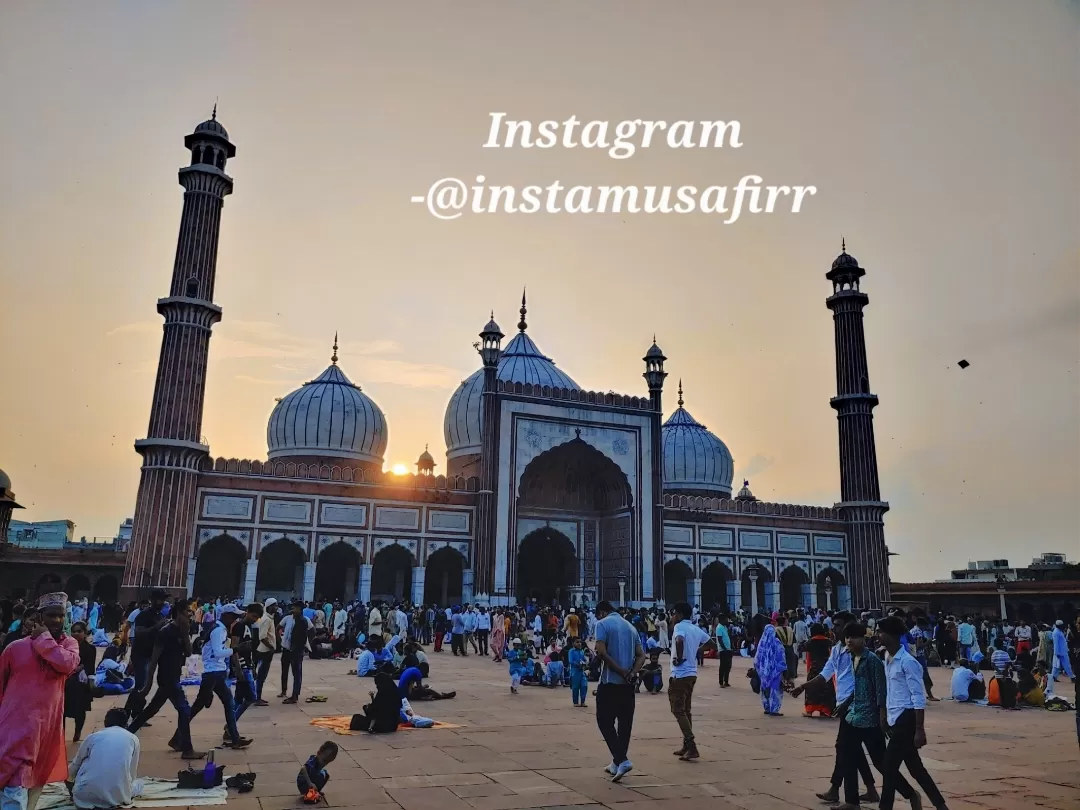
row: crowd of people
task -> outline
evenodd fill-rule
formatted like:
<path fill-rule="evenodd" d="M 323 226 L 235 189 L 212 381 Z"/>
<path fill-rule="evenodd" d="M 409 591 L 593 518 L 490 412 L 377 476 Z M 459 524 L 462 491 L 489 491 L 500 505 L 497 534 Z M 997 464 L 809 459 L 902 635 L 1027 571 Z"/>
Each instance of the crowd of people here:
<path fill-rule="evenodd" d="M 484 656 L 506 666 L 512 695 L 524 686 L 569 687 L 573 707 L 588 707 L 591 682 L 597 724 L 612 757 L 607 772 L 617 782 L 633 769 L 629 756 L 636 696 L 666 694 L 683 741 L 674 754 L 684 761 L 699 759 L 692 718 L 693 695 L 703 661 L 716 658 L 718 689 L 731 688 L 732 661 L 736 655 L 753 660 L 746 674 L 768 717 L 780 717 L 785 695 L 803 698 L 803 716 L 839 719 L 832 784 L 818 797 L 848 810 L 870 800 L 889 810 L 897 792 L 917 808 L 922 798 L 898 771 L 902 763 L 937 809 L 946 805 L 917 753 L 926 742 L 924 711 L 934 697 L 931 667 L 951 667 L 950 698 L 1012 708 L 1022 704 L 1074 709 L 1053 687 L 1064 677 L 1072 679 L 1080 651 L 1080 621 L 1039 627 L 966 617 L 892 614 L 886 617 L 813 609 L 766 613 L 703 611 L 689 604 L 615 609 L 611 604 L 495 607 L 322 600 L 307 602 L 178 599 L 158 591 L 124 611 L 51 593 L 32 606 L 17 602 L 0 605 L 7 631 L 0 656 L 0 777 L 4 809 L 32 810 L 41 786 L 66 778 L 77 807 L 98 807 L 106 799 L 125 805 L 138 791 L 138 733 L 170 702 L 176 714 L 176 730 L 168 744 L 186 760 L 203 759 L 191 737 L 191 720 L 218 698 L 223 710 L 222 747 L 247 748 L 253 741 L 240 733 L 240 720 L 250 708 L 270 705 L 264 688 L 279 654 L 282 704 L 297 704 L 302 694 L 304 661 L 309 658 L 354 658 L 356 675 L 374 679 L 370 702 L 353 716 L 352 728 L 378 733 L 394 732 L 402 725 L 431 726 L 435 721 L 416 712 L 413 703 L 454 698 L 429 686 L 433 655 Z M 104 728 L 87 737 L 69 771 L 64 743 L 64 718 L 74 720 L 74 740 L 79 741 L 95 696 L 127 694 L 125 706 L 108 711 Z M 336 748 L 322 747 L 298 775 L 298 789 L 309 798 L 323 788 Z M 196 697 L 190 704 L 183 687 L 198 685 Z M 869 762 L 882 774 L 880 794 Z M 982 683 L 982 669 L 993 670 L 989 683 Z M 661 655 L 670 656 L 666 680 Z M 804 683 L 795 684 L 804 665 Z"/>

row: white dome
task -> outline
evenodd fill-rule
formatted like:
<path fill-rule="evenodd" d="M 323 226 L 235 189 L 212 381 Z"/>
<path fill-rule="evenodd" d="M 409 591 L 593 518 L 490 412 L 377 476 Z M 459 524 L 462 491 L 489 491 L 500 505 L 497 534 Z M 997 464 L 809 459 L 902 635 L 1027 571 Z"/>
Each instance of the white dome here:
<path fill-rule="evenodd" d="M 279 401 L 270 417 L 267 428 L 268 456 L 270 460 L 294 456 L 307 456 L 349 459 L 382 465 L 388 434 L 385 417 L 379 407 L 345 376 L 335 362 L 320 375 Z"/>
<path fill-rule="evenodd" d="M 716 436 L 699 423 L 684 409 L 680 384 L 678 408 L 664 424 L 662 430 L 663 460 L 663 490 L 675 492 L 686 491 L 702 494 L 708 493 L 720 497 L 730 498 L 733 473 L 733 459 L 726 445 Z"/>
<path fill-rule="evenodd" d="M 444 433 L 448 458 L 481 453 L 481 398 L 483 387 L 483 369 L 479 369 L 462 382 L 449 401 L 444 420 Z M 556 367 L 553 361 L 544 355 L 522 329 L 503 350 L 498 367 L 497 376 L 500 381 L 573 389 L 580 388 L 570 377 Z"/>

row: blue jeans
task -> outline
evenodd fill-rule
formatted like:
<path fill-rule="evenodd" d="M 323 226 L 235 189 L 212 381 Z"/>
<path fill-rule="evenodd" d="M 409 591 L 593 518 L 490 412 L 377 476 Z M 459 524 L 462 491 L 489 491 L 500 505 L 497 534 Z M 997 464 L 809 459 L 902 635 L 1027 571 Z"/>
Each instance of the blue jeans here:
<path fill-rule="evenodd" d="M 254 703 L 257 698 L 257 688 L 253 672 L 245 667 L 242 671 L 246 687 L 246 696 L 240 697 L 245 694 L 245 685 L 238 681 L 236 685 L 236 695 L 234 699 L 236 705 L 235 714 L 235 718 L 237 722 L 247 709 Z"/>
<path fill-rule="evenodd" d="M 585 705 L 588 688 L 588 682 L 584 671 L 579 670 L 577 671 L 571 670 L 570 681 L 572 692 L 572 696 L 574 705 Z"/>
<path fill-rule="evenodd" d="M 34 810 L 43 788 L 4 787 L 0 796 L 0 809 L 5 810 Z"/>
<path fill-rule="evenodd" d="M 222 701 L 225 716 L 227 733 L 234 743 L 240 738 L 236 723 L 236 709 L 233 696 L 225 682 L 228 674 L 226 671 L 204 672 L 197 697 L 191 709 L 192 720 L 201 710 L 210 706 L 215 694 Z"/>
<path fill-rule="evenodd" d="M 149 702 L 128 727 L 128 731 L 134 733 L 148 721 L 163 707 L 166 702 L 171 702 L 176 710 L 178 718 L 177 731 L 170 742 L 183 752 L 192 751 L 192 744 L 190 734 L 190 726 L 191 710 L 183 688 L 178 681 L 172 684 L 162 683 L 159 679 L 156 692 Z"/>

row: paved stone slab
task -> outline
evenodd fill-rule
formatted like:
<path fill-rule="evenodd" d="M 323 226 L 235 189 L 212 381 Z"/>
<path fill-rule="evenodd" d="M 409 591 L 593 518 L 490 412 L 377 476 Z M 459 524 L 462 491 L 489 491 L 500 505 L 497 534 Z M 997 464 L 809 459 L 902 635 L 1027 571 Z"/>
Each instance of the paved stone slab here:
<path fill-rule="evenodd" d="M 356 713 L 369 698 L 372 681 L 354 676 L 347 661 L 306 661 L 303 695 L 326 694 L 328 703 L 251 707 L 240 721 L 241 732 L 256 741 L 247 751 L 216 750 L 216 759 L 230 773 L 253 771 L 258 775 L 253 793 L 229 796 L 231 810 L 303 810 L 294 783 L 299 766 L 328 738 L 341 747 L 326 790 L 327 807 L 415 810 L 517 810 L 566 807 L 629 810 L 708 807 L 717 810 L 822 810 L 813 793 L 823 790 L 833 767 L 836 721 L 801 718 L 801 702 L 786 699 L 783 718 L 766 718 L 744 675 L 749 662 L 736 660 L 732 689 L 718 689 L 715 662 L 708 662 L 700 675 L 694 700 L 695 728 L 702 760 L 683 764 L 671 754 L 682 742 L 664 695 L 638 697 L 631 754 L 636 769 L 620 784 L 612 784 L 602 771 L 611 759 L 596 727 L 591 684 L 588 710 L 572 707 L 569 689 L 523 688 L 518 696 L 511 695 L 505 666 L 474 656 L 459 658 L 431 653 L 434 687 L 458 692 L 457 699 L 419 704 L 420 713 L 462 726 L 456 729 L 411 730 L 390 735 L 340 735 L 309 725 L 313 717 Z M 1080 810 L 1080 769 L 1073 714 L 1033 710 L 1006 712 L 945 701 L 928 707 L 926 721 L 929 744 L 923 752 L 925 763 L 954 810 Z M 165 746 L 175 727 L 168 707 L 140 735 L 142 747 L 141 775 L 171 778 L 188 765 Z M 200 749 L 220 744 L 223 721 L 219 702 L 193 721 L 193 738 Z M 106 710 L 123 699 L 96 700 L 87 731 L 98 728 Z M 268 690 L 276 694 L 278 672 L 272 672 Z M 936 681 L 947 681 L 946 670 L 931 670 Z"/>

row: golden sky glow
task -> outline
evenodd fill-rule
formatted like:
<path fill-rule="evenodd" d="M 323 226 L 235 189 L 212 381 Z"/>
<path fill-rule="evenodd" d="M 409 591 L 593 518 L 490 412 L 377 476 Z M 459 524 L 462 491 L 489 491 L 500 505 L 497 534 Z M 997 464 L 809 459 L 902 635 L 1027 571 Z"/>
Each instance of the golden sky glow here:
<path fill-rule="evenodd" d="M 1044 550 L 1077 554 L 1080 525 L 1080 260 L 1076 4 L 975 0 L 915 5 L 886 2 L 716 3 L 375 4 L 209 3 L 7 3 L 0 12 L 0 265 L 5 384 L 0 392 L 0 460 L 29 519 L 73 519 L 77 535 L 107 535 L 133 512 L 140 465 L 131 443 L 145 433 L 162 328 L 154 301 L 167 293 L 182 199 L 175 170 L 187 161 L 182 141 L 214 104 L 239 152 L 228 168 L 237 186 L 225 203 L 215 299 L 225 313 L 212 338 L 203 431 L 215 455 L 265 459 L 265 427 L 274 402 L 328 366 L 335 329 L 340 333 L 339 366 L 382 407 L 389 425 L 388 461 L 413 467 L 426 442 L 444 473 L 443 411 L 455 386 L 479 365 L 472 345 L 491 311 L 512 335 L 522 286 L 529 285 L 529 334 L 573 379 L 596 390 L 644 394 L 641 358 L 655 332 L 669 359 L 668 411 L 682 376 L 689 411 L 724 440 L 759 499 L 828 505 L 839 499 L 832 327 L 825 276 L 843 235 L 866 270 L 866 328 L 876 421 L 887 536 L 898 579 L 935 578 L 971 559 L 1006 557 L 1021 564 Z M 747 217 L 727 226 L 708 216 L 486 216 L 439 222 L 408 201 L 439 177 L 482 174 L 493 183 L 735 183 L 742 175 L 819 187 L 800 213 Z M 482 149 L 493 110 L 515 119 L 739 119 L 742 148 L 679 152 L 654 148 L 617 161 L 595 151 Z"/>

